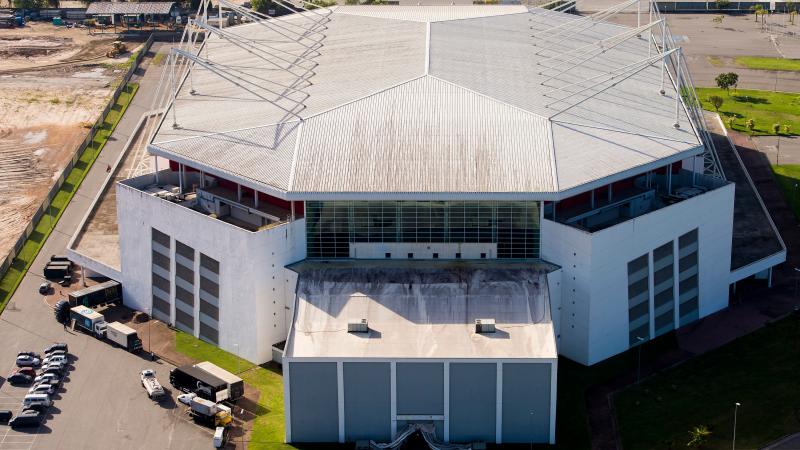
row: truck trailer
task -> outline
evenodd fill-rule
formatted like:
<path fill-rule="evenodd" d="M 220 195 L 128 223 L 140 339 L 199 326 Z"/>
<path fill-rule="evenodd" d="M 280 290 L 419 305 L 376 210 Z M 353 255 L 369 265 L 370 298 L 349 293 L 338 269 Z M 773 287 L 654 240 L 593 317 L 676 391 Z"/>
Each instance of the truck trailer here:
<path fill-rule="evenodd" d="M 112 322 L 107 324 L 105 337 L 111 342 L 124 348 L 130 352 L 139 352 L 142 348 L 142 342 L 135 330 L 119 322 Z"/>
<path fill-rule="evenodd" d="M 234 401 L 240 398 L 244 395 L 244 383 L 242 379 L 231 373 L 210 362 L 206 361 L 194 365 L 194 367 L 198 368 L 224 381 L 228 384 L 228 400 Z"/>
<path fill-rule="evenodd" d="M 190 392 L 197 393 L 198 397 L 215 402 L 219 402 L 228 399 L 228 383 L 221 379 L 199 368 L 189 365 L 174 368 L 170 373 L 170 382 L 173 387 L 183 392 Z"/>
<path fill-rule="evenodd" d="M 122 291 L 120 283 L 116 281 L 110 280 L 105 282 L 79 290 L 70 293 L 68 299 L 70 306 L 83 306 L 92 308 L 98 305 L 113 303 L 122 304 Z"/>

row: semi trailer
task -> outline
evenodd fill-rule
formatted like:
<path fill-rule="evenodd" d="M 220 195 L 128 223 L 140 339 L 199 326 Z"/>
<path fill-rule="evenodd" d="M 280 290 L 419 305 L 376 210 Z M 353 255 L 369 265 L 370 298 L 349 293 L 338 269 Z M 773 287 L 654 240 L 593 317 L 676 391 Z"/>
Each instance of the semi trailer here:
<path fill-rule="evenodd" d="M 198 368 L 226 382 L 228 386 L 228 400 L 234 401 L 240 398 L 244 395 L 244 383 L 241 378 L 231 373 L 210 362 L 206 361 L 194 365 L 194 367 Z"/>
<path fill-rule="evenodd" d="M 70 306 L 83 306 L 91 308 L 100 305 L 112 303 L 122 304 L 122 291 L 120 283 L 116 281 L 110 280 L 105 282 L 69 293 L 68 299 Z"/>
<path fill-rule="evenodd" d="M 170 384 L 177 389 L 183 392 L 192 392 L 197 394 L 201 398 L 215 402 L 219 402 L 228 399 L 229 396 L 228 383 L 221 379 L 201 369 L 191 365 L 174 368 L 170 373 Z"/>

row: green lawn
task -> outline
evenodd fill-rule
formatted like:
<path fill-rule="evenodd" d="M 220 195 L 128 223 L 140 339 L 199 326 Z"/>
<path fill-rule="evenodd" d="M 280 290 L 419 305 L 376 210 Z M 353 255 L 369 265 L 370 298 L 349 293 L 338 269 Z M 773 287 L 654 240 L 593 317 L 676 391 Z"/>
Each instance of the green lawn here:
<path fill-rule="evenodd" d="M 800 391 L 797 386 L 800 369 L 800 319 L 791 317 L 779 321 L 720 348 L 646 380 L 619 393 L 616 397 L 618 420 L 624 448 L 628 450 L 650 450 L 687 448 L 689 428 L 700 425 L 708 426 L 713 433 L 704 449 L 731 449 L 734 404 L 740 401 L 737 430 L 737 448 L 748 449 L 758 448 L 786 434 L 800 432 Z"/>
<path fill-rule="evenodd" d="M 790 125 L 789 134 L 794 135 L 800 133 L 800 94 L 754 90 L 732 90 L 728 93 L 718 88 L 696 88 L 697 95 L 704 109 L 711 111 L 716 111 L 708 100 L 710 96 L 715 95 L 719 96 L 725 100 L 719 111 L 726 127 L 730 128 L 727 118 L 734 118 L 733 129 L 744 133 L 750 133 L 746 126 L 746 121 L 752 118 L 755 122 L 754 135 L 773 135 L 772 125 L 776 123 Z"/>
<path fill-rule="evenodd" d="M 101 128 L 94 137 L 91 144 L 84 152 L 66 178 L 61 188 L 54 198 L 46 214 L 35 225 L 34 230 L 27 240 L 7 271 L 0 279 L 0 313 L 3 310 L 35 258 L 77 190 L 94 162 L 118 123 L 138 89 L 138 85 L 133 83 L 127 85 L 112 110 L 107 116 Z"/>
<path fill-rule="evenodd" d="M 293 449 L 294 447 L 283 443 L 284 439 L 284 416 L 282 376 L 274 371 L 254 364 L 182 332 L 178 331 L 175 336 L 175 343 L 177 351 L 199 361 L 209 361 L 233 373 L 239 372 L 239 376 L 248 384 L 259 390 L 260 394 L 251 442 L 247 445 L 249 449 Z"/>
<path fill-rule="evenodd" d="M 795 165 L 792 164 L 788 165 L 772 166 L 776 179 L 787 201 L 796 217 L 800 219 L 800 165 Z"/>
<path fill-rule="evenodd" d="M 788 71 L 800 71 L 800 59 L 791 59 L 772 57 L 746 56 L 734 57 L 735 63 L 740 66 L 752 69 L 765 70 Z"/>

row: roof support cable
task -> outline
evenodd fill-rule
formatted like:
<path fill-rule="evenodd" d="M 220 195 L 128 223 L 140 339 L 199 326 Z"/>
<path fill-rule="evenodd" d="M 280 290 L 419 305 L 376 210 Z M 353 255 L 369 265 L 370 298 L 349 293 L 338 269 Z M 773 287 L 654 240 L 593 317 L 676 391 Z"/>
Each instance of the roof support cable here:
<path fill-rule="evenodd" d="M 551 61 L 570 62 L 592 51 L 597 47 L 603 48 L 606 44 L 611 44 L 621 39 L 626 41 L 631 35 L 635 35 L 639 29 L 633 29 L 604 39 L 595 41 L 583 46 L 577 48 L 564 51 L 560 51 L 554 55 L 537 61 L 536 65 L 545 65 Z M 644 29 L 654 26 L 652 23 L 641 28 Z M 570 57 L 565 60 L 564 57 Z"/>
<path fill-rule="evenodd" d="M 296 43 L 308 49 L 315 51 L 322 46 L 321 41 L 326 37 L 323 33 L 294 24 L 289 20 L 278 20 L 232 3 L 227 0 L 217 0 L 222 4 L 234 11 L 250 19 L 254 22 L 288 39 L 288 42 Z M 303 30 L 303 32 L 296 31 L 285 25 L 289 24 L 296 28 Z M 320 35 L 319 40 L 311 37 L 312 34 Z M 313 42 L 309 45 L 303 42 L 304 39 Z"/>
<path fill-rule="evenodd" d="M 542 95 L 547 96 L 551 94 L 562 91 L 574 86 L 578 86 L 588 82 L 607 77 L 611 79 L 619 75 L 635 69 L 641 66 L 645 67 L 660 59 L 665 57 L 675 51 L 675 49 L 656 55 L 616 69 L 608 73 L 604 73 L 556 88 L 546 92 Z M 548 104 L 556 103 L 575 94 L 576 93 L 570 93 L 567 97 L 551 102 Z M 603 82 L 609 80 L 601 80 L 591 86 L 590 87 Z"/>
<path fill-rule="evenodd" d="M 542 85 L 578 67 L 582 66 L 586 63 L 625 42 L 630 39 L 635 37 L 650 27 L 656 25 L 657 21 L 646 26 L 631 30 L 631 33 L 624 37 L 619 39 L 611 45 L 607 47 L 601 45 L 600 51 L 596 52 L 573 64 L 561 70 L 539 83 Z M 556 67 L 551 67 L 540 72 L 540 76 L 544 71 Z M 576 58 L 573 58 L 567 61 L 572 61 Z M 649 56 L 650 59 L 653 56 Z"/>
<path fill-rule="evenodd" d="M 204 29 L 211 34 L 215 34 L 228 42 L 278 68 L 286 71 L 299 78 L 306 78 L 314 75 L 313 67 L 317 67 L 318 63 L 303 57 L 295 56 L 295 61 L 286 58 L 263 49 L 265 48 L 273 50 L 273 47 L 262 44 L 258 45 L 254 45 L 246 39 L 227 31 L 221 30 L 199 21 L 193 21 L 196 25 Z M 313 65 L 312 68 L 307 67 L 296 61 L 301 58 L 302 62 L 310 61 Z M 304 71 L 301 73 L 297 73 L 290 68 L 297 67 Z M 273 60 L 273 58 L 281 61 L 288 65 L 288 67 L 279 64 Z"/>
<path fill-rule="evenodd" d="M 286 33 L 290 33 L 298 37 L 293 38 L 282 33 L 277 33 L 293 41 L 298 42 L 305 39 L 319 45 L 326 35 L 320 31 L 316 30 L 321 27 L 316 25 L 310 28 L 296 24 L 291 20 L 280 20 L 233 3 L 228 0 L 218 0 L 221 4 L 230 9 L 245 16 L 267 28 L 278 28 L 282 30 Z M 319 38 L 310 37 L 317 34 Z"/>
<path fill-rule="evenodd" d="M 576 34 L 603 22 L 639 1 L 640 0 L 626 0 L 626 1 L 594 14 L 577 19 L 562 23 L 552 27 L 534 32 L 530 37 L 552 42 L 557 38 L 566 32 Z M 537 46 L 535 40 L 532 45 Z"/>
<path fill-rule="evenodd" d="M 637 74 L 648 67 L 650 64 L 644 64 L 626 74 L 619 74 L 616 76 L 623 75 L 623 77 L 604 87 L 582 99 L 575 103 L 571 104 L 566 107 L 559 110 L 554 114 L 550 116 L 551 119 L 556 116 L 563 113 L 572 108 L 575 107 L 609 89 L 616 86 L 621 82 Z M 595 87 L 603 83 L 602 82 L 594 85 L 551 103 L 546 105 L 549 109 L 551 104 L 561 102 L 568 98 Z M 616 78 L 615 76 L 605 81 L 610 81 Z"/>
<path fill-rule="evenodd" d="M 172 50 L 180 56 L 191 59 L 196 64 L 209 70 L 224 80 L 242 89 L 282 110 L 288 114 L 297 117 L 300 121 L 302 119 L 295 110 L 299 107 L 301 111 L 306 108 L 304 104 L 287 96 L 251 82 L 245 79 L 218 69 L 215 65 L 210 63 L 195 55 L 176 49 Z M 282 99 L 287 100 L 295 104 L 290 110 L 277 102 Z M 279 98 L 276 100 L 265 96 L 256 91 L 256 89 L 261 89 Z M 173 113 L 176 108 L 175 101 L 173 97 Z"/>

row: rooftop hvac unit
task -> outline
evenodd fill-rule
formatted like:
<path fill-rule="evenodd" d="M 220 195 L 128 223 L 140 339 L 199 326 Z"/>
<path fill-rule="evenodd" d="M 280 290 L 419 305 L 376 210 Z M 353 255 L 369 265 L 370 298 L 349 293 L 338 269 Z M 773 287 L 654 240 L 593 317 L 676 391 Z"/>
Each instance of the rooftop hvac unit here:
<path fill-rule="evenodd" d="M 495 319 L 475 319 L 475 332 L 479 334 L 494 333 L 496 329 L 495 324 Z"/>
<path fill-rule="evenodd" d="M 369 332 L 368 322 L 367 319 L 357 319 L 348 321 L 348 332 L 353 333 L 365 333 Z"/>

